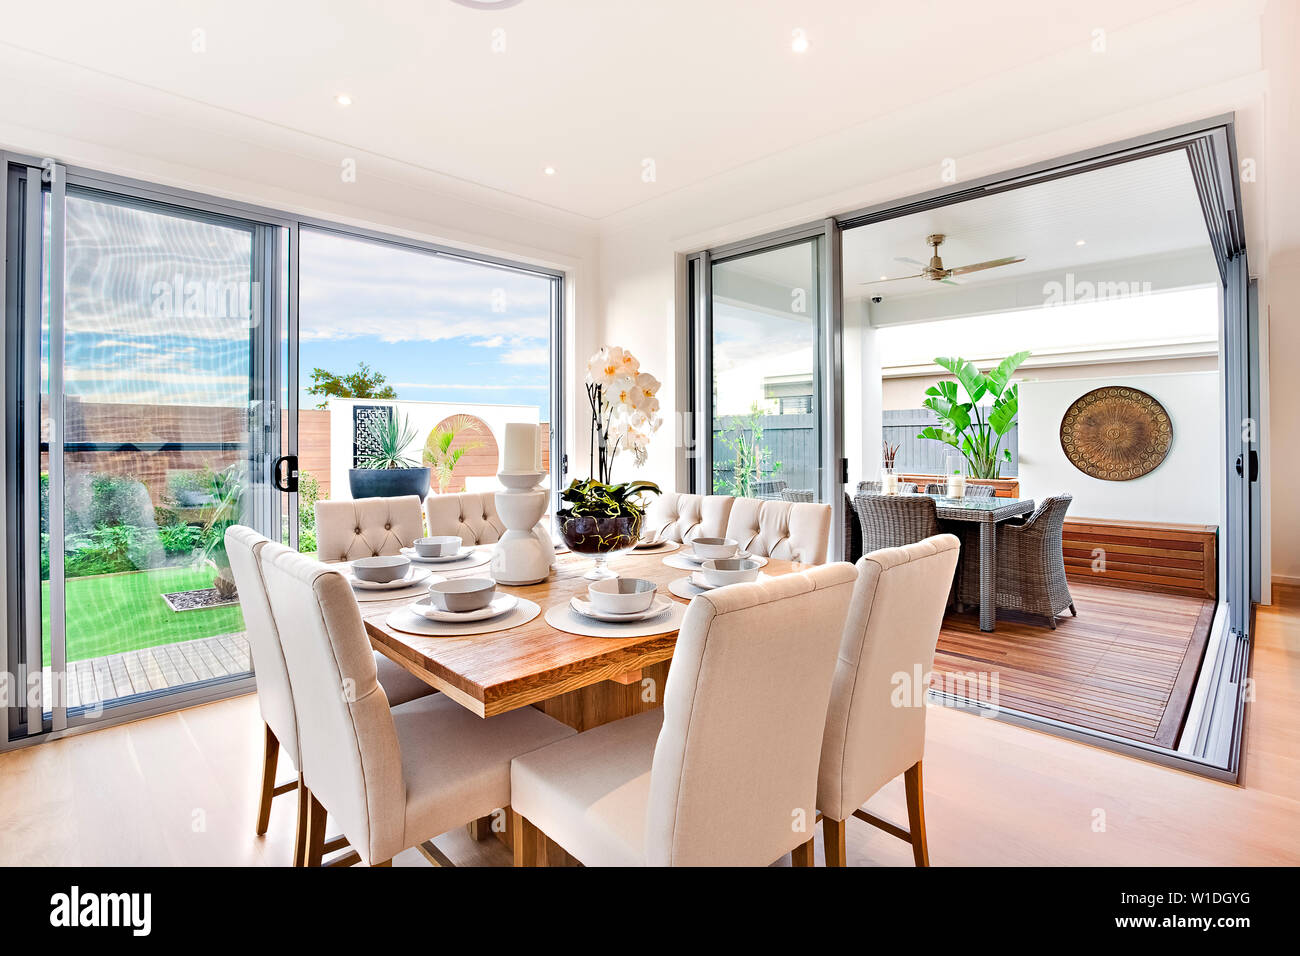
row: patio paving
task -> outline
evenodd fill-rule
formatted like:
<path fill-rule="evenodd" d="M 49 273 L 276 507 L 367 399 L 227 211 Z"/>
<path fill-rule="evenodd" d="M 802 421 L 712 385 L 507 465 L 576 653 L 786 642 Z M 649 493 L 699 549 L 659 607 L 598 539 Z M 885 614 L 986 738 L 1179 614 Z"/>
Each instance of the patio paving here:
<path fill-rule="evenodd" d="M 251 660 L 247 641 L 243 633 L 232 633 L 71 662 L 68 666 L 67 707 L 74 708 L 115 701 L 125 697 L 246 673 L 251 670 Z M 44 701 L 52 700 L 52 671 L 48 667 L 44 671 Z"/>

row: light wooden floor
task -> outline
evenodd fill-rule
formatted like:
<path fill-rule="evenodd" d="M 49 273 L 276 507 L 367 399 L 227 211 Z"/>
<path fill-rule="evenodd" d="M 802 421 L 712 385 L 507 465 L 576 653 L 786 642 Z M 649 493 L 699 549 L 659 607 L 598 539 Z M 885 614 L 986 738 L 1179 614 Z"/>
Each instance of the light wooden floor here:
<path fill-rule="evenodd" d="M 1214 615 L 1215 601 L 1202 598 L 1102 586 L 1072 579 L 1069 585 L 1079 616 L 1062 615 L 1054 631 L 1042 620 L 1000 614 L 995 632 L 981 632 L 976 612 L 947 615 L 935 658 L 935 686 L 955 683 L 958 694 L 975 674 L 979 700 L 1166 748 L 1176 747 Z"/>
<path fill-rule="evenodd" d="M 1276 589 L 1279 604 L 1261 609 L 1253 667 L 1257 701 L 1248 710 L 1242 787 L 1232 786 L 999 722 L 940 708 L 930 710 L 925 776 L 931 857 L 934 865 L 1205 865 L 1300 864 L 1300 589 Z M 284 865 L 290 857 L 294 805 L 292 797 L 278 798 L 267 838 L 253 836 L 261 731 L 255 699 L 251 695 L 0 755 L 0 864 L 259 864 Z M 863 823 L 849 822 L 848 857 L 854 865 L 911 865 L 909 847 Z M 509 857 L 495 839 L 476 844 L 459 828 L 435 841 L 457 864 L 506 866 Z M 874 812 L 905 821 L 901 779 L 890 784 L 867 804 Z M 410 850 L 395 861 L 399 865 L 426 865 Z"/>

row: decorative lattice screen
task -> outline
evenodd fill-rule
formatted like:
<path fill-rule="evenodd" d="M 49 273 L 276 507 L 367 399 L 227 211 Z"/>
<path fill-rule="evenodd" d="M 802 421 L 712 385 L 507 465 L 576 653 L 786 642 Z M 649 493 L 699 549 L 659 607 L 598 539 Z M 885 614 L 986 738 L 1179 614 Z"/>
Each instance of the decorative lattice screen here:
<path fill-rule="evenodd" d="M 352 467 L 360 467 L 362 460 L 376 454 L 379 449 L 371 436 L 375 428 L 387 423 L 394 410 L 389 406 L 372 406 L 354 405 L 353 410 L 353 444 Z"/>

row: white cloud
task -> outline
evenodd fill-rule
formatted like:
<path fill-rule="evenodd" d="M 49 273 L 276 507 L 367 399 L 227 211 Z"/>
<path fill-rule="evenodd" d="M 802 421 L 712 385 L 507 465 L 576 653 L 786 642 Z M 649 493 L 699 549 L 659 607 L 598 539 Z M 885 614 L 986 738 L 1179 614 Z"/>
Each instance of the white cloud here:
<path fill-rule="evenodd" d="M 549 348 L 543 348 L 519 349 L 510 351 L 504 354 L 500 360 L 503 364 L 518 365 L 547 365 L 550 361 L 550 352 Z"/>
<path fill-rule="evenodd" d="M 392 385 L 397 389 L 456 389 L 506 391 L 524 389 L 535 389 L 546 390 L 550 388 L 547 384 L 485 384 L 481 383 L 467 384 L 452 384 L 399 382 Z"/>

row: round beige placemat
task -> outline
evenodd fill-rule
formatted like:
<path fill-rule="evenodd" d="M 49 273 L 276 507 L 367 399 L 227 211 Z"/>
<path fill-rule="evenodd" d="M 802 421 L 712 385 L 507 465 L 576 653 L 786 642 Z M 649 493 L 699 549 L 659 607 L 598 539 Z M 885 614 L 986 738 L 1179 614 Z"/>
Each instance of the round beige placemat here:
<path fill-rule="evenodd" d="M 385 602 L 403 599 L 410 599 L 424 595 L 428 591 L 430 584 L 446 579 L 438 573 L 431 573 L 409 587 L 389 589 L 366 589 L 352 586 L 351 589 L 355 599 L 359 602 Z"/>
<path fill-rule="evenodd" d="M 680 542 L 670 541 L 666 541 L 652 547 L 642 548 L 635 548 L 628 554 L 637 555 L 645 555 L 666 554 L 678 550 L 681 546 Z"/>
<path fill-rule="evenodd" d="M 387 626 L 404 633 L 435 637 L 444 636 L 460 636 L 491 633 L 510 629 L 530 622 L 540 614 L 540 605 L 520 597 L 514 610 L 497 618 L 463 623 L 439 622 L 428 619 L 405 606 L 391 613 L 384 621 Z"/>
<path fill-rule="evenodd" d="M 691 560 L 683 555 L 671 555 L 663 559 L 663 565 L 677 569 L 691 571 L 697 571 L 702 569 L 702 564 Z M 748 555 L 745 559 L 757 562 L 760 568 L 768 564 L 768 558 L 760 555 Z"/>
<path fill-rule="evenodd" d="M 678 630 L 687 606 L 675 602 L 663 613 L 652 619 L 630 623 L 608 623 L 585 617 L 572 609 L 568 602 L 547 609 L 544 621 L 554 628 L 574 635 L 608 638 L 625 638 L 656 635 Z"/>
<path fill-rule="evenodd" d="M 717 590 L 717 588 L 706 589 L 698 587 L 690 581 L 690 576 L 673 580 L 668 586 L 670 593 L 678 597 L 689 600 L 709 590 Z M 767 579 L 767 575 L 760 573 L 758 580 Z"/>
<path fill-rule="evenodd" d="M 447 573 L 479 567 L 489 563 L 492 557 L 492 547 L 484 546 L 475 549 L 470 555 L 455 561 L 445 562 L 412 561 L 413 566 L 429 570 L 435 573 Z"/>

